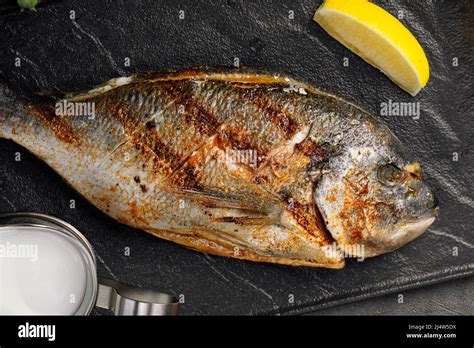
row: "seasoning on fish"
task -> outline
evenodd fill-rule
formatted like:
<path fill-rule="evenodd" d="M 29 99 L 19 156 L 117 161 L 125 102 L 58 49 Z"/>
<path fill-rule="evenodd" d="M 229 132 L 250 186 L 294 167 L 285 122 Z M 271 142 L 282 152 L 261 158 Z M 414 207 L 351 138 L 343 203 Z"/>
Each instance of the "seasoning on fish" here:
<path fill-rule="evenodd" d="M 423 233 L 433 223 L 438 211 L 435 197 L 426 184 L 419 164 L 411 159 L 395 136 L 381 122 L 362 109 L 346 101 L 284 76 L 259 74 L 243 70 L 215 71 L 202 69 L 114 79 L 90 91 L 66 96 L 62 100 L 25 102 L 9 95 L 6 90 L 0 93 L 0 135 L 22 145 L 45 161 L 79 192 L 102 211 L 121 222 L 202 252 L 256 261 L 315 267 L 343 268 L 345 255 L 368 257 L 395 250 Z"/>

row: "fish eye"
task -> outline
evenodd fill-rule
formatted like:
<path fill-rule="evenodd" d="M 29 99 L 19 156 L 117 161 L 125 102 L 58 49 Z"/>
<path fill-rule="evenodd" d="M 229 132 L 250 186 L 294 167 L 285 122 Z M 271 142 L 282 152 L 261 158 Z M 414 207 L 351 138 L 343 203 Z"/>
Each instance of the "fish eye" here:
<path fill-rule="evenodd" d="M 402 177 L 402 171 L 395 165 L 391 163 L 380 166 L 378 169 L 378 179 L 384 184 L 389 185 L 393 185 L 401 181 Z"/>

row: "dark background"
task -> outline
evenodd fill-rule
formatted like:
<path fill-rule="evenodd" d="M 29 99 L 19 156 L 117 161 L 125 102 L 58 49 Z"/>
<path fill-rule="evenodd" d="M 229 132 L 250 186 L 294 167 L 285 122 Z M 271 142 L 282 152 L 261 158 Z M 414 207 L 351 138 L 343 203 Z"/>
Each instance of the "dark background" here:
<path fill-rule="evenodd" d="M 428 86 L 414 98 L 399 89 L 383 75 L 329 37 L 311 18 L 321 2 L 317 0 L 255 1 L 112 1 L 77 1 L 45 1 L 36 12 L 18 12 L 14 1 L 0 1 L 0 79 L 21 96 L 31 97 L 37 92 L 69 91 L 89 88 L 110 78 L 146 71 L 200 66 L 232 66 L 238 57 L 241 66 L 264 68 L 286 74 L 357 103 L 375 114 L 379 114 L 381 101 L 420 102 L 421 116 L 419 120 L 406 117 L 385 117 L 385 121 L 418 158 L 429 176 L 440 203 L 441 215 L 429 231 L 415 241 L 395 252 L 362 262 L 349 260 L 345 269 L 339 271 L 253 263 L 197 253 L 120 224 L 107 217 L 82 198 L 46 165 L 22 148 L 6 140 L 0 140 L 0 212 L 33 211 L 55 215 L 71 223 L 84 233 L 97 251 L 99 274 L 132 284 L 184 296 L 185 302 L 181 309 L 181 314 L 278 314 L 303 312 L 474 274 L 473 196 L 474 144 L 474 94 L 472 74 L 474 70 L 474 1 L 373 1 L 395 15 L 403 14 L 402 21 L 420 41 L 430 61 L 431 76 Z M 21 58 L 21 67 L 14 67 L 15 57 Z M 14 161 L 16 151 L 22 154 L 21 162 Z M 75 210 L 68 207 L 71 199 L 77 201 Z M 343 67 L 343 57 L 349 58 L 349 67 Z M 130 256 L 123 255 L 126 247 L 130 248 Z M 455 152 L 459 155 L 459 161 L 452 161 Z M 123 66 L 127 56 L 131 67 Z M 75 20 L 70 19 L 71 10 L 75 11 Z M 459 66 L 451 64 L 456 56 Z"/>

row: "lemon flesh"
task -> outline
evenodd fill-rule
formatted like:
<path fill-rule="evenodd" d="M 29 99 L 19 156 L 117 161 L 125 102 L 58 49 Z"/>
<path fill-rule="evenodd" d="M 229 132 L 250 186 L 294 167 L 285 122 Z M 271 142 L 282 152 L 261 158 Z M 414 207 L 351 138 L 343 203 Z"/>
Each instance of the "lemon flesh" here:
<path fill-rule="evenodd" d="M 429 78 L 429 65 L 425 53 L 416 39 L 406 27 L 396 18 L 380 7 L 365 0 L 326 0 L 315 13 L 314 20 L 330 35 L 370 64 L 379 69 L 404 90 L 414 96 L 425 86 Z"/>

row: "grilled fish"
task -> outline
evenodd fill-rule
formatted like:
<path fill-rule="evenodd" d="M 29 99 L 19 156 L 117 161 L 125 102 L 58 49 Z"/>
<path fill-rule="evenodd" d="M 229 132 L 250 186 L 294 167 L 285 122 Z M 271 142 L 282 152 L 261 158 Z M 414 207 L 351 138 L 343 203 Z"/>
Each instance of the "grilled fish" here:
<path fill-rule="evenodd" d="M 369 257 L 395 250 L 423 233 L 434 221 L 438 210 L 435 196 L 426 184 L 419 164 L 413 161 L 400 142 L 381 121 L 355 105 L 284 76 L 255 73 L 243 70 L 217 71 L 192 69 L 187 71 L 159 73 L 113 79 L 89 91 L 67 95 L 53 101 L 45 99 L 35 102 L 24 102 L 9 95 L 7 88 L 0 95 L 0 137 L 8 138 L 30 150 L 61 175 L 66 181 L 103 212 L 123 223 L 202 252 L 255 261 L 329 268 L 343 268 L 346 256 Z"/>

